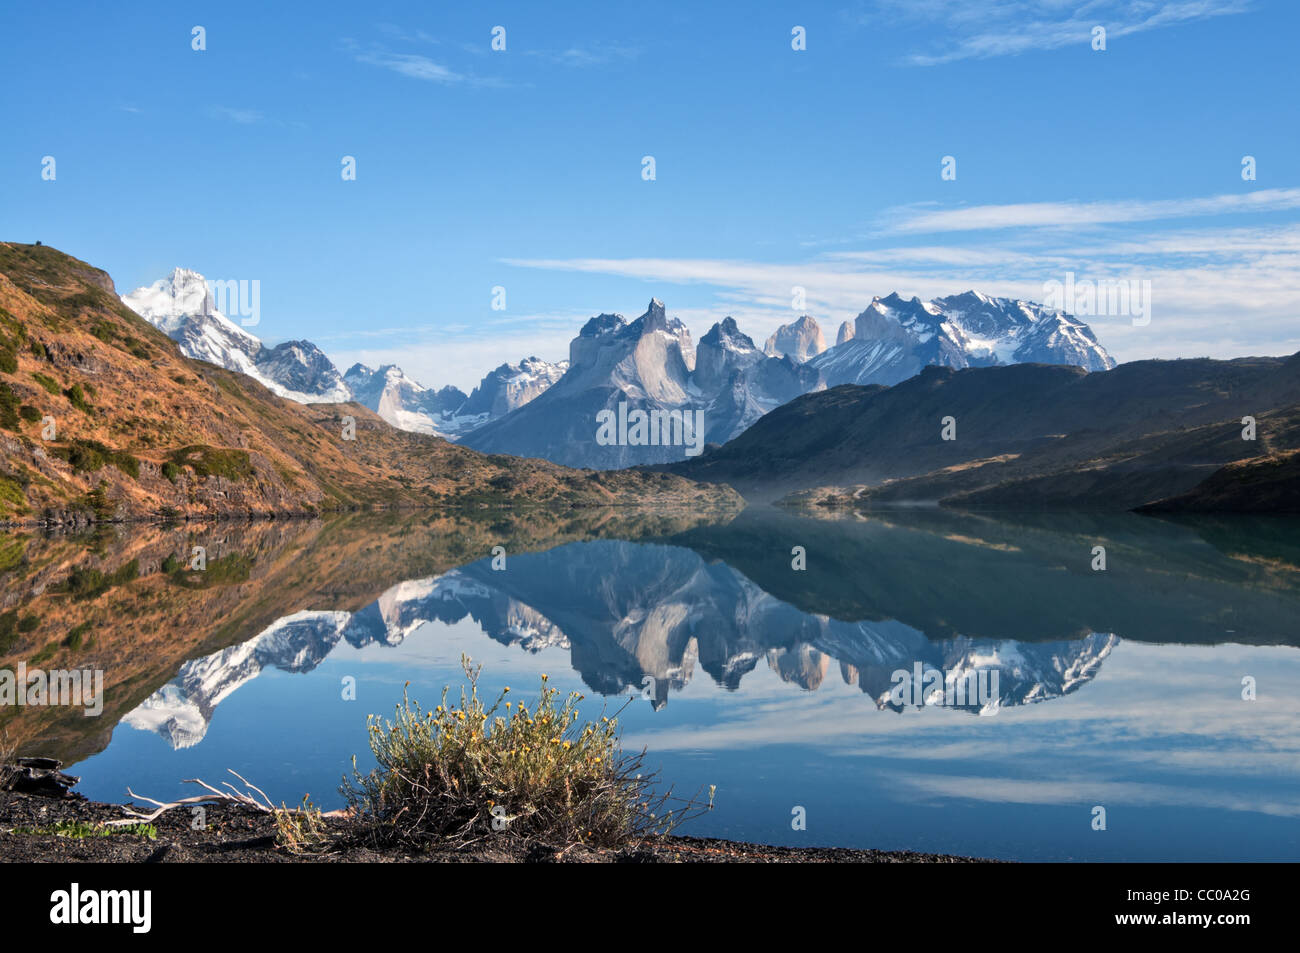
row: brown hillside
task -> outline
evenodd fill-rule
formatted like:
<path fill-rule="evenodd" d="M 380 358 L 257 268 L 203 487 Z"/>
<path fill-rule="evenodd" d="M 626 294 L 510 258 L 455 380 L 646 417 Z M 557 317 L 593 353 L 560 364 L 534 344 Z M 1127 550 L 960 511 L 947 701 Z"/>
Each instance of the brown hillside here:
<path fill-rule="evenodd" d="M 519 505 L 736 505 L 740 499 L 727 487 L 704 487 L 672 475 L 577 471 L 542 461 L 483 455 L 438 438 L 398 431 L 358 404 L 304 406 L 279 398 L 251 378 L 182 356 L 175 343 L 120 303 L 109 275 L 48 246 L 0 243 L 0 523 L 68 523 L 162 517 L 267 516 L 372 507 Z M 343 417 L 355 417 L 355 440 L 343 440 Z M 45 419 L 54 418 L 55 439 L 44 439 Z"/>

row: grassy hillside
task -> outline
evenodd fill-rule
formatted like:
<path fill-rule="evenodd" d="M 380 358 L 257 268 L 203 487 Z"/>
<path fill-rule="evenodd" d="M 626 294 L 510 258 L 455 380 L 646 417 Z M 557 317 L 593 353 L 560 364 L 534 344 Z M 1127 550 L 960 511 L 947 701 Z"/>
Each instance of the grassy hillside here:
<path fill-rule="evenodd" d="M 71 523 L 166 516 L 264 516 L 374 507 L 517 505 L 735 505 L 739 499 L 728 489 L 701 487 L 671 475 L 576 471 L 541 461 L 484 455 L 433 437 L 398 431 L 358 404 L 302 406 L 279 398 L 246 376 L 182 357 L 174 342 L 121 304 L 106 273 L 50 247 L 0 243 L 0 523 Z M 343 440 L 343 417 L 355 417 L 355 440 Z M 46 439 L 48 418 L 54 418 L 54 439 Z"/>

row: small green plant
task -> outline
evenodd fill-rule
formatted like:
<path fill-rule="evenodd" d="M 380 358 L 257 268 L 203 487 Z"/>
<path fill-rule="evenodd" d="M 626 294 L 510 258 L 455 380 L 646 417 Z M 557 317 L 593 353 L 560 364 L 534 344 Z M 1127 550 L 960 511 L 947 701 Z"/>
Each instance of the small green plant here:
<path fill-rule="evenodd" d="M 0 382 L 0 427 L 11 430 L 17 430 L 19 425 L 19 416 L 18 409 L 20 405 L 20 400 L 7 383 Z"/>
<path fill-rule="evenodd" d="M 254 475 L 248 452 L 243 450 L 216 448 L 204 445 L 192 445 L 173 451 L 169 454 L 169 461 L 177 466 L 189 466 L 200 479 L 215 475 L 233 481 L 237 481 L 250 478 Z"/>
<path fill-rule="evenodd" d="M 31 376 L 42 388 L 52 395 L 57 395 L 61 393 L 60 385 L 53 378 L 41 373 L 35 373 Z"/>
<path fill-rule="evenodd" d="M 157 830 L 155 825 L 146 823 L 110 826 L 82 821 L 60 820 L 48 825 L 33 827 L 15 827 L 14 833 L 21 834 L 53 836 L 77 839 L 123 836 L 136 836 L 151 840 L 157 840 Z"/>
<path fill-rule="evenodd" d="M 76 383 L 64 391 L 64 395 L 74 407 L 88 415 L 93 415 L 93 408 L 86 399 L 84 390 L 80 383 Z"/>
<path fill-rule="evenodd" d="M 617 847 L 639 838 L 667 834 L 687 818 L 713 806 L 653 793 L 656 776 L 642 772 L 644 753 L 629 755 L 622 752 L 616 716 L 581 724 L 577 705 L 584 697 L 575 692 L 562 699 L 543 674 L 540 695 L 532 705 L 507 702 L 508 687 L 489 705 L 480 698 L 477 687 L 479 669 L 462 657 L 469 689 L 462 687 L 458 706 L 449 704 L 446 688 L 440 705 L 427 713 L 405 695 L 392 723 L 370 717 L 370 747 L 378 766 L 364 776 L 355 768 L 340 790 L 378 843 L 418 849 L 438 842 L 460 847 L 492 835 L 544 841 L 550 844 Z"/>
<path fill-rule="evenodd" d="M 138 479 L 139 473 L 139 460 L 129 453 L 111 448 L 98 441 L 83 439 L 73 439 L 64 446 L 53 448 L 53 454 L 68 462 L 76 472 L 94 472 L 106 465 L 112 465 L 125 475 Z"/>
<path fill-rule="evenodd" d="M 89 630 L 91 626 L 90 622 L 83 622 L 73 628 L 69 633 L 63 643 L 64 646 L 75 651 L 82 647 L 85 633 Z"/>

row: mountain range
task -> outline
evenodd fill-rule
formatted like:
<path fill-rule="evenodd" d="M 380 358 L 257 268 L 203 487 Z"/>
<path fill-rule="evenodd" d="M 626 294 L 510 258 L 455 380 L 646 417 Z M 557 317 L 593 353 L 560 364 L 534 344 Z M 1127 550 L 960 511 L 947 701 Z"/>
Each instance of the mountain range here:
<path fill-rule="evenodd" d="M 765 413 L 803 394 L 846 383 L 893 385 L 932 365 L 961 368 L 1027 362 L 1064 363 L 1099 371 L 1115 365 L 1085 323 L 1032 302 L 989 297 L 973 291 L 925 302 L 896 295 L 875 298 L 857 318 L 842 325 L 836 344 L 829 349 L 817 321 L 807 314 L 777 329 L 760 350 L 730 316 L 715 324 L 695 346 L 688 331 L 657 299 L 632 323 L 616 313 L 592 317 L 571 343 L 569 360 L 553 364 L 534 357 L 495 368 L 468 396 L 455 387 L 425 388 L 392 364 L 373 369 L 358 363 L 341 374 L 315 344 L 295 340 L 269 348 L 214 308 L 204 278 L 195 272 L 177 268 L 166 278 L 124 296 L 122 301 L 177 341 L 186 355 L 250 375 L 278 394 L 301 402 L 357 401 L 400 429 L 458 439 L 484 452 L 543 458 L 566 465 L 606 469 L 678 461 L 690 455 L 689 440 L 636 443 L 634 439 L 603 442 L 596 440 L 599 414 L 677 413 L 702 422 L 701 443 L 722 444 L 738 436 Z"/>
<path fill-rule="evenodd" d="M 398 429 L 453 438 L 505 414 L 532 399 L 564 373 L 566 364 L 553 365 L 532 356 L 517 364 L 503 364 L 485 376 L 470 396 L 451 385 L 435 390 L 416 383 L 394 364 L 371 368 L 357 362 L 342 375 L 320 348 L 306 340 L 285 342 L 270 348 L 216 308 L 207 280 L 197 272 L 177 267 L 166 277 L 121 297 L 124 304 L 178 343 L 184 355 L 251 376 L 279 396 L 302 403 L 358 402 Z"/>
<path fill-rule="evenodd" d="M 559 381 L 528 404 L 465 435 L 464 443 L 481 451 L 543 458 L 571 465 L 612 468 L 673 462 L 693 456 L 686 444 L 654 439 L 654 413 L 698 414 L 704 429 L 704 443 L 720 445 L 737 438 L 767 413 L 801 395 L 841 384 L 895 384 L 931 365 L 953 368 L 993 366 L 1028 361 L 1075 365 L 1088 370 L 1107 370 L 1115 364 L 1086 325 L 1066 314 L 1028 302 L 984 296 L 973 291 L 927 303 L 894 295 L 874 299 L 835 346 L 828 349 L 816 320 L 807 314 L 775 331 L 761 351 L 730 317 L 716 323 L 694 348 L 689 332 L 679 320 L 668 317 L 662 301 L 653 298 L 645 313 L 630 323 L 619 314 L 602 314 L 590 319 L 570 345 L 569 369 Z M 645 414 L 651 421 L 649 443 L 629 439 L 611 444 L 597 439 L 598 419 L 604 413 Z"/>

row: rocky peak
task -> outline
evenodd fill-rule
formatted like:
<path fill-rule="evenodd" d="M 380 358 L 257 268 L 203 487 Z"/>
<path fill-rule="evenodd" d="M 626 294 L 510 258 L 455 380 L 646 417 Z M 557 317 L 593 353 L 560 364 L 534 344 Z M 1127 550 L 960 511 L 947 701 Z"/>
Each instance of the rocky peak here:
<path fill-rule="evenodd" d="M 764 353 L 773 357 L 790 356 L 795 362 L 803 362 L 826 350 L 825 339 L 817 322 L 809 315 L 805 314 L 792 323 L 781 326 L 767 341 L 764 348 Z"/>

